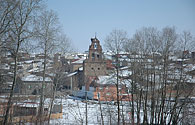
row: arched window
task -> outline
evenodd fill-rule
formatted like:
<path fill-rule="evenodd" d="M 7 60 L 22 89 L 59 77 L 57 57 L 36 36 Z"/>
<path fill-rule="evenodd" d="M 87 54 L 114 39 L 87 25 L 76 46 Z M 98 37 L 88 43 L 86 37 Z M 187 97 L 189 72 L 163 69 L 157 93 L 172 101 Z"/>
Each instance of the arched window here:
<path fill-rule="evenodd" d="M 94 49 L 97 49 L 97 43 L 94 43 Z"/>
<path fill-rule="evenodd" d="M 92 58 L 95 58 L 95 54 L 93 52 L 92 54 Z"/>
<path fill-rule="evenodd" d="M 95 54 L 93 52 L 92 54 L 92 60 L 96 59 L 95 58 Z"/>

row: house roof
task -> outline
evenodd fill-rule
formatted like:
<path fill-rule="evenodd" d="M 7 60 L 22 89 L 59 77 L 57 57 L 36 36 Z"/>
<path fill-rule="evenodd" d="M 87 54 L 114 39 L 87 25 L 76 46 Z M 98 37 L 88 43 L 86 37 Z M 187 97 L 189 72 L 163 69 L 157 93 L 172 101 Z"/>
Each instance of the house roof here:
<path fill-rule="evenodd" d="M 71 73 L 66 76 L 69 77 L 70 77 L 78 73 L 77 71 L 72 73 Z"/>
<path fill-rule="evenodd" d="M 81 58 L 78 60 L 71 63 L 74 64 L 83 64 L 83 62 L 85 59 L 86 58 Z"/>
<path fill-rule="evenodd" d="M 23 82 L 24 81 L 43 81 L 43 77 L 42 76 L 38 76 L 34 75 L 30 74 L 32 75 L 25 76 L 21 78 Z M 52 79 L 48 77 L 45 77 L 45 81 L 52 81 Z"/>

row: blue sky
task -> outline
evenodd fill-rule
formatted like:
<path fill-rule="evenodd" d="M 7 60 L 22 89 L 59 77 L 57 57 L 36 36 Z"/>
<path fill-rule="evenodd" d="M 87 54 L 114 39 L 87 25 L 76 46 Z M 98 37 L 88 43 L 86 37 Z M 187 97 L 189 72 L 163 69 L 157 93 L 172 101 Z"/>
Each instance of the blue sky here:
<path fill-rule="evenodd" d="M 97 37 L 103 46 L 105 37 L 114 29 L 121 29 L 127 31 L 129 37 L 133 35 L 136 31 L 143 27 L 149 27 L 151 26 L 160 29 L 167 26 L 175 26 L 177 31 L 181 32 L 184 30 L 190 31 L 195 37 L 195 0 L 47 0 L 48 9 L 51 9 L 57 12 L 63 30 L 72 41 L 74 46 L 76 50 L 82 52 L 87 50 L 91 42 L 90 39 L 95 36 L 95 32 L 97 33 Z"/>

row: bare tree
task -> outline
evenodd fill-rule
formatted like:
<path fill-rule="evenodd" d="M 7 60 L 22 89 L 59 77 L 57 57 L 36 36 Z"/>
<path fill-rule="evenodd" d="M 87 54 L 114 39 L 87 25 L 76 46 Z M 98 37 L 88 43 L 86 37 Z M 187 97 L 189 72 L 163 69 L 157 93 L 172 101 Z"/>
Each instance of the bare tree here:
<path fill-rule="evenodd" d="M 67 52 L 70 47 L 70 43 L 68 38 L 63 34 L 60 28 L 60 26 L 58 18 L 56 13 L 51 10 L 50 11 L 46 10 L 45 9 L 34 23 L 35 25 L 34 32 L 35 30 L 35 38 L 36 38 L 38 42 L 39 48 L 43 53 L 44 54 L 43 73 L 43 81 L 41 90 L 40 105 L 39 109 L 38 118 L 41 124 L 42 119 L 41 118 L 43 114 L 44 98 L 44 88 L 43 90 L 45 83 L 45 76 L 47 72 L 47 56 L 52 54 L 56 52 L 60 52 L 64 53 Z M 55 97 L 54 93 L 53 95 L 53 99 Z"/>
<path fill-rule="evenodd" d="M 131 83 L 131 92 L 135 93 L 135 97 L 132 95 L 132 116 L 134 111 L 137 115 L 137 124 L 143 123 L 144 124 L 178 124 L 180 118 L 184 108 L 187 103 L 186 98 L 181 104 L 180 99 L 181 97 L 188 98 L 191 96 L 193 89 L 187 89 L 186 80 L 184 69 L 186 67 L 183 65 L 184 59 L 181 63 L 179 70 L 180 71 L 176 70 L 176 66 L 169 58 L 174 50 L 175 50 L 175 46 L 179 39 L 174 27 L 165 27 L 160 31 L 154 28 L 144 28 L 136 32 L 134 36 L 125 44 L 125 50 L 133 54 L 128 57 L 132 60 L 130 66 L 133 74 L 129 76 Z M 184 33 L 186 37 L 182 37 L 184 42 L 182 47 L 185 52 L 185 46 L 190 45 L 186 42 L 192 40 L 190 34 Z M 143 121 L 139 118 L 142 117 Z M 186 89 L 189 90 L 187 93 Z"/>
<path fill-rule="evenodd" d="M 114 30 L 106 37 L 104 47 L 105 45 L 106 49 L 112 52 L 114 53 L 112 54 L 120 54 L 118 53 L 123 52 L 123 47 L 125 43 L 126 43 L 128 39 L 127 37 L 127 33 L 125 31 L 121 30 L 118 30 L 116 29 Z"/>
<path fill-rule="evenodd" d="M 57 43 L 56 41 L 56 46 L 54 52 L 55 53 L 61 53 L 61 55 L 65 55 L 67 52 L 71 52 L 75 50 L 74 49 L 71 43 L 71 39 L 68 37 L 67 36 L 67 35 L 61 32 L 58 37 L 59 37 Z"/>
<path fill-rule="evenodd" d="M 136 31 L 136 32 L 130 40 L 125 44 L 124 48 L 128 53 L 132 53 L 134 55 L 129 56 L 132 61 L 131 62 L 131 68 L 132 74 L 130 78 L 134 80 L 132 82 L 130 79 L 132 99 L 131 104 L 131 109 L 132 116 L 131 114 L 132 124 L 134 124 L 134 115 L 136 112 L 137 116 L 137 121 L 138 125 L 140 122 L 140 118 L 141 102 L 143 103 L 144 117 L 144 123 L 147 124 L 147 114 L 148 110 L 147 106 L 149 93 L 149 82 L 147 82 L 149 77 L 148 72 L 148 66 L 147 62 L 148 58 L 147 55 L 158 51 L 160 45 L 159 44 L 159 31 L 157 31 L 157 29 L 152 27 L 146 28 L 145 27 L 140 30 Z M 136 90 L 136 84 L 138 83 L 144 83 L 145 88 L 144 91 L 141 91 L 140 92 Z M 135 97 L 137 98 L 134 98 L 134 93 L 137 93 Z M 143 97 L 144 99 L 144 100 L 142 99 Z"/>
<path fill-rule="evenodd" d="M 11 90 L 9 99 L 7 104 L 7 108 L 4 120 L 4 124 L 7 124 L 10 110 L 12 102 L 12 98 L 14 93 L 14 88 L 16 83 L 17 73 L 17 65 L 18 53 L 20 49 L 21 44 L 27 39 L 30 37 L 31 37 L 30 30 L 30 23 L 31 17 L 38 6 L 40 2 L 39 0 L 23 0 L 19 1 L 14 1 L 18 4 L 15 10 L 11 12 L 11 15 L 13 15 L 12 21 L 8 24 L 11 25 L 11 28 L 8 34 L 9 34 L 9 44 L 8 42 L 6 48 L 10 50 L 14 58 L 14 75 L 13 82 Z"/>
<path fill-rule="evenodd" d="M 193 51 L 194 47 L 193 47 L 195 44 L 195 40 L 192 35 L 189 31 L 183 31 L 182 35 L 181 33 L 178 41 L 178 50 L 185 51 L 186 50 Z"/>
<path fill-rule="evenodd" d="M 0 42 L 1 40 L 0 47 L 2 44 L 2 39 L 6 34 L 9 30 L 10 25 L 13 18 L 13 14 L 12 16 L 14 10 L 15 10 L 18 5 L 18 1 L 4 0 L 0 0 L 0 34 L 1 38 Z"/>
<path fill-rule="evenodd" d="M 119 30 L 114 30 L 106 37 L 105 42 L 105 46 L 107 50 L 111 51 L 116 58 L 116 71 L 117 77 L 116 82 L 117 94 L 117 98 L 118 114 L 118 125 L 120 124 L 120 107 L 119 92 L 119 60 L 118 56 L 123 50 L 123 46 L 127 41 L 128 40 L 127 37 L 127 33 L 125 31 Z"/>
<path fill-rule="evenodd" d="M 5 46 L 8 41 L 7 42 L 8 38 L 8 33 L 10 29 L 12 18 L 13 20 L 13 15 L 12 15 L 14 10 L 15 10 L 18 4 L 17 5 L 17 1 L 7 0 L 0 0 L 0 65 L 2 62 L 2 58 L 5 56 L 6 52 L 6 46 Z M 2 77 L 1 82 L 1 84 L 3 79 L 4 79 L 2 75 L 1 77 Z M 0 74 L 1 76 L 1 72 Z"/>
<path fill-rule="evenodd" d="M 38 116 L 37 118 L 41 125 L 43 119 L 42 119 L 43 114 L 44 100 L 44 89 L 45 81 L 46 69 L 47 57 L 48 55 L 52 50 L 54 46 L 53 44 L 55 40 L 55 33 L 58 33 L 58 26 L 56 27 L 57 16 L 55 15 L 53 11 L 43 11 L 42 13 L 36 21 L 35 24 L 35 35 L 38 40 L 39 40 L 40 44 L 39 43 L 40 47 L 44 50 L 42 50 L 44 54 L 43 72 L 43 81 L 41 89 L 40 102 L 39 110 L 38 112 Z"/>

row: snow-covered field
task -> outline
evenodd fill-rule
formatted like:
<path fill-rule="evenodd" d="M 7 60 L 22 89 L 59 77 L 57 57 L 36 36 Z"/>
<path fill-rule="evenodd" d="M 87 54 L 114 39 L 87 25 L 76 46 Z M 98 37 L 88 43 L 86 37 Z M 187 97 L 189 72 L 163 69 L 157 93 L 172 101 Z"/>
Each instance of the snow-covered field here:
<path fill-rule="evenodd" d="M 102 120 L 101 119 L 101 115 L 100 104 L 96 101 L 97 102 L 92 101 L 88 101 L 87 104 L 87 114 L 86 111 L 86 102 L 81 101 L 83 100 L 67 99 L 62 99 L 61 101 L 59 100 L 58 100 L 60 104 L 62 101 L 63 108 L 63 118 L 61 119 L 57 119 L 49 121 L 51 122 L 49 123 L 57 125 L 66 124 L 75 125 L 86 124 L 86 113 L 87 115 L 87 123 L 90 125 L 92 125 L 101 124 Z M 116 123 L 117 119 L 117 106 L 112 104 L 112 105 L 105 104 L 101 104 L 101 107 L 103 116 L 103 120 L 105 124 L 110 124 L 110 120 L 112 124 Z M 127 119 L 128 119 L 128 115 L 124 118 Z"/>

